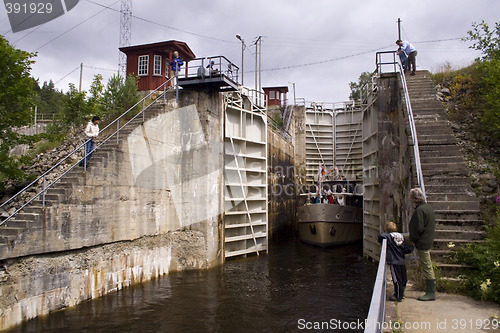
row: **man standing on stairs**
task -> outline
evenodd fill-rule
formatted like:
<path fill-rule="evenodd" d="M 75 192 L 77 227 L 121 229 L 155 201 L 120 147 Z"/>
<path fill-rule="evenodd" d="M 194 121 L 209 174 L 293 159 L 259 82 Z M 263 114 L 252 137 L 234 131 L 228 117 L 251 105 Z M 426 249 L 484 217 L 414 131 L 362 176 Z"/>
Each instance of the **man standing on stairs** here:
<path fill-rule="evenodd" d="M 415 75 L 416 67 L 416 62 L 417 50 L 407 41 L 397 40 L 396 43 L 401 49 L 403 51 L 407 54 L 408 58 L 408 65 L 411 71 L 410 75 Z"/>
<path fill-rule="evenodd" d="M 418 251 L 419 261 L 421 270 L 426 282 L 426 291 L 425 295 L 418 297 L 418 300 L 425 301 L 433 301 L 436 297 L 436 281 L 431 259 L 430 254 L 430 250 L 434 242 L 435 230 L 435 217 L 433 209 L 426 201 L 422 191 L 420 188 L 414 188 L 410 190 L 410 200 L 416 207 L 409 224 L 409 236 L 412 243 Z"/>
<path fill-rule="evenodd" d="M 89 121 L 87 125 L 85 130 L 85 134 L 88 140 L 86 141 L 85 148 L 85 165 L 88 165 L 88 163 L 93 153 L 95 146 L 95 140 L 97 137 L 99 133 L 99 126 L 98 126 L 100 119 L 100 117 L 96 116 L 94 116 L 91 121 Z M 83 162 L 84 161 L 80 162 L 80 166 L 83 166 Z"/>

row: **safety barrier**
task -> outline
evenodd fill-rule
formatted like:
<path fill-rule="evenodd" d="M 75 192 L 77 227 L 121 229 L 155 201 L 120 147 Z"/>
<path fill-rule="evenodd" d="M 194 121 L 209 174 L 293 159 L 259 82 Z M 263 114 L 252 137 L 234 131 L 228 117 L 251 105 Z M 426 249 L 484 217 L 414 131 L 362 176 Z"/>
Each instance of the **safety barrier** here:
<path fill-rule="evenodd" d="M 371 300 L 370 306 L 365 325 L 364 333 L 381 333 L 384 325 L 386 298 L 386 289 L 387 283 L 386 276 L 387 272 L 386 257 L 387 240 L 385 238 L 382 244 L 379 263 Z"/>

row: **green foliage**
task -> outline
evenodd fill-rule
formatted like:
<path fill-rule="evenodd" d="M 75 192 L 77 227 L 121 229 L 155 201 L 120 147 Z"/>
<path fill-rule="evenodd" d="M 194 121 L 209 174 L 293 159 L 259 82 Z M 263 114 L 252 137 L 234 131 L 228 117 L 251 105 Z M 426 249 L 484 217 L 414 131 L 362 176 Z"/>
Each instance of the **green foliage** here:
<path fill-rule="evenodd" d="M 0 144 L 0 178 L 22 179 L 24 174 L 19 168 L 19 162 L 9 157 L 9 152 L 12 147 L 26 140 L 24 136 L 15 133 L 13 129 L 30 123 L 33 113 L 32 109 L 35 104 L 35 100 L 34 87 L 36 83 L 30 76 L 32 60 L 35 54 L 13 48 L 4 37 L 0 35 L 0 133 L 2 133 Z"/>
<path fill-rule="evenodd" d="M 54 84 L 51 79 L 47 84 L 46 80 L 40 88 L 38 85 L 35 88 L 38 94 L 38 99 L 37 103 L 38 107 L 37 113 L 37 119 L 53 119 L 57 115 L 62 112 L 64 94 L 61 92 L 56 90 Z"/>
<path fill-rule="evenodd" d="M 468 36 L 463 40 L 475 42 L 470 48 L 483 52 L 483 60 L 486 60 L 500 57 L 500 23 L 495 23 L 495 26 L 492 31 L 487 23 L 484 20 L 480 23 L 472 23 L 473 30 L 468 31 Z"/>
<path fill-rule="evenodd" d="M 125 80 L 120 75 L 113 75 L 108 82 L 104 96 L 103 101 L 105 113 L 105 120 L 110 121 L 123 113 L 139 101 L 139 96 L 137 90 L 137 78 L 130 76 Z"/>
<path fill-rule="evenodd" d="M 497 207 L 497 220 L 495 225 L 491 227 L 487 227 L 488 237 L 484 243 L 472 243 L 464 245 L 455 252 L 453 259 L 458 263 L 466 265 L 469 267 L 463 277 L 466 291 L 469 295 L 478 299 L 494 301 L 500 304 L 500 211 L 500 207 Z"/>
<path fill-rule="evenodd" d="M 365 72 L 364 72 L 359 76 L 357 84 L 356 82 L 351 82 L 350 81 L 349 86 L 351 90 L 350 96 L 350 100 L 355 100 L 355 101 L 359 100 L 362 96 L 362 90 L 367 84 L 371 84 L 372 80 L 373 73 Z"/>

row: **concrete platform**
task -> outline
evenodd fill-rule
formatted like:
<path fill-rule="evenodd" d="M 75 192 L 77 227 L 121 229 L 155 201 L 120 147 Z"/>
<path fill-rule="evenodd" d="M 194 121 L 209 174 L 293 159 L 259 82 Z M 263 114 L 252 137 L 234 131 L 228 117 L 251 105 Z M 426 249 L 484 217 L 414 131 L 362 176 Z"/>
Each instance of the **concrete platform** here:
<path fill-rule="evenodd" d="M 406 333 L 427 332 L 431 333 L 448 332 L 465 332 L 469 333 L 500 332 L 500 305 L 494 303 L 478 301 L 465 296 L 445 293 L 437 293 L 437 297 L 436 301 L 423 302 L 417 300 L 418 296 L 423 295 L 423 291 L 417 291 L 409 282 L 405 295 L 405 299 L 401 302 L 387 302 L 386 309 L 386 322 L 392 321 L 392 329 L 388 328 L 383 332 L 401 332 Z M 392 294 L 394 289 L 391 282 L 388 281 L 388 295 Z M 400 330 L 394 328 L 394 322 L 398 321 L 401 326 Z"/>

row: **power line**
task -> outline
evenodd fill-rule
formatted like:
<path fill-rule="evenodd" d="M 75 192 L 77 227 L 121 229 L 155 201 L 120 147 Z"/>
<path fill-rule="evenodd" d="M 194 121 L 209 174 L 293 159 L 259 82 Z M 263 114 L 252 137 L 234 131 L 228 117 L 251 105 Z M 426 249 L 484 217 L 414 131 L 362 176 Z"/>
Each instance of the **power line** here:
<path fill-rule="evenodd" d="M 69 32 L 86 22 L 93 18 L 105 10 L 106 9 L 102 9 L 102 10 L 92 15 L 83 21 L 72 27 L 73 28 L 68 29 L 59 35 L 52 39 L 47 42 L 36 49 L 34 50 L 36 51 L 40 50 L 40 49 Z M 120 0 L 117 1 L 112 4 L 113 5 L 114 5 L 120 1 Z"/>
<path fill-rule="evenodd" d="M 287 69 L 302 67 L 306 67 L 309 66 L 322 64 L 336 61 L 350 58 L 366 54 L 385 49 L 391 46 L 392 45 L 388 45 L 383 47 L 362 52 L 350 55 L 340 57 L 321 61 L 303 64 L 287 66 L 285 67 L 281 67 L 268 69 L 264 69 L 261 71 L 273 71 Z"/>
<path fill-rule="evenodd" d="M 53 84 L 55 85 L 62 81 L 64 79 L 68 76 L 70 75 L 77 70 L 80 69 L 80 66 L 77 67 L 73 70 L 64 76 L 56 82 Z"/>
<path fill-rule="evenodd" d="M 151 20 L 136 16 L 137 15 L 131 15 L 133 18 L 149 23 L 153 24 L 170 29 L 184 33 L 204 38 L 220 41 L 230 43 L 238 43 L 235 41 L 231 41 L 204 35 L 188 31 L 173 27 L 165 24 L 152 21 Z M 113 11 L 119 12 L 119 11 L 113 8 L 101 4 L 91 0 L 86 0 L 89 2 Z"/>

